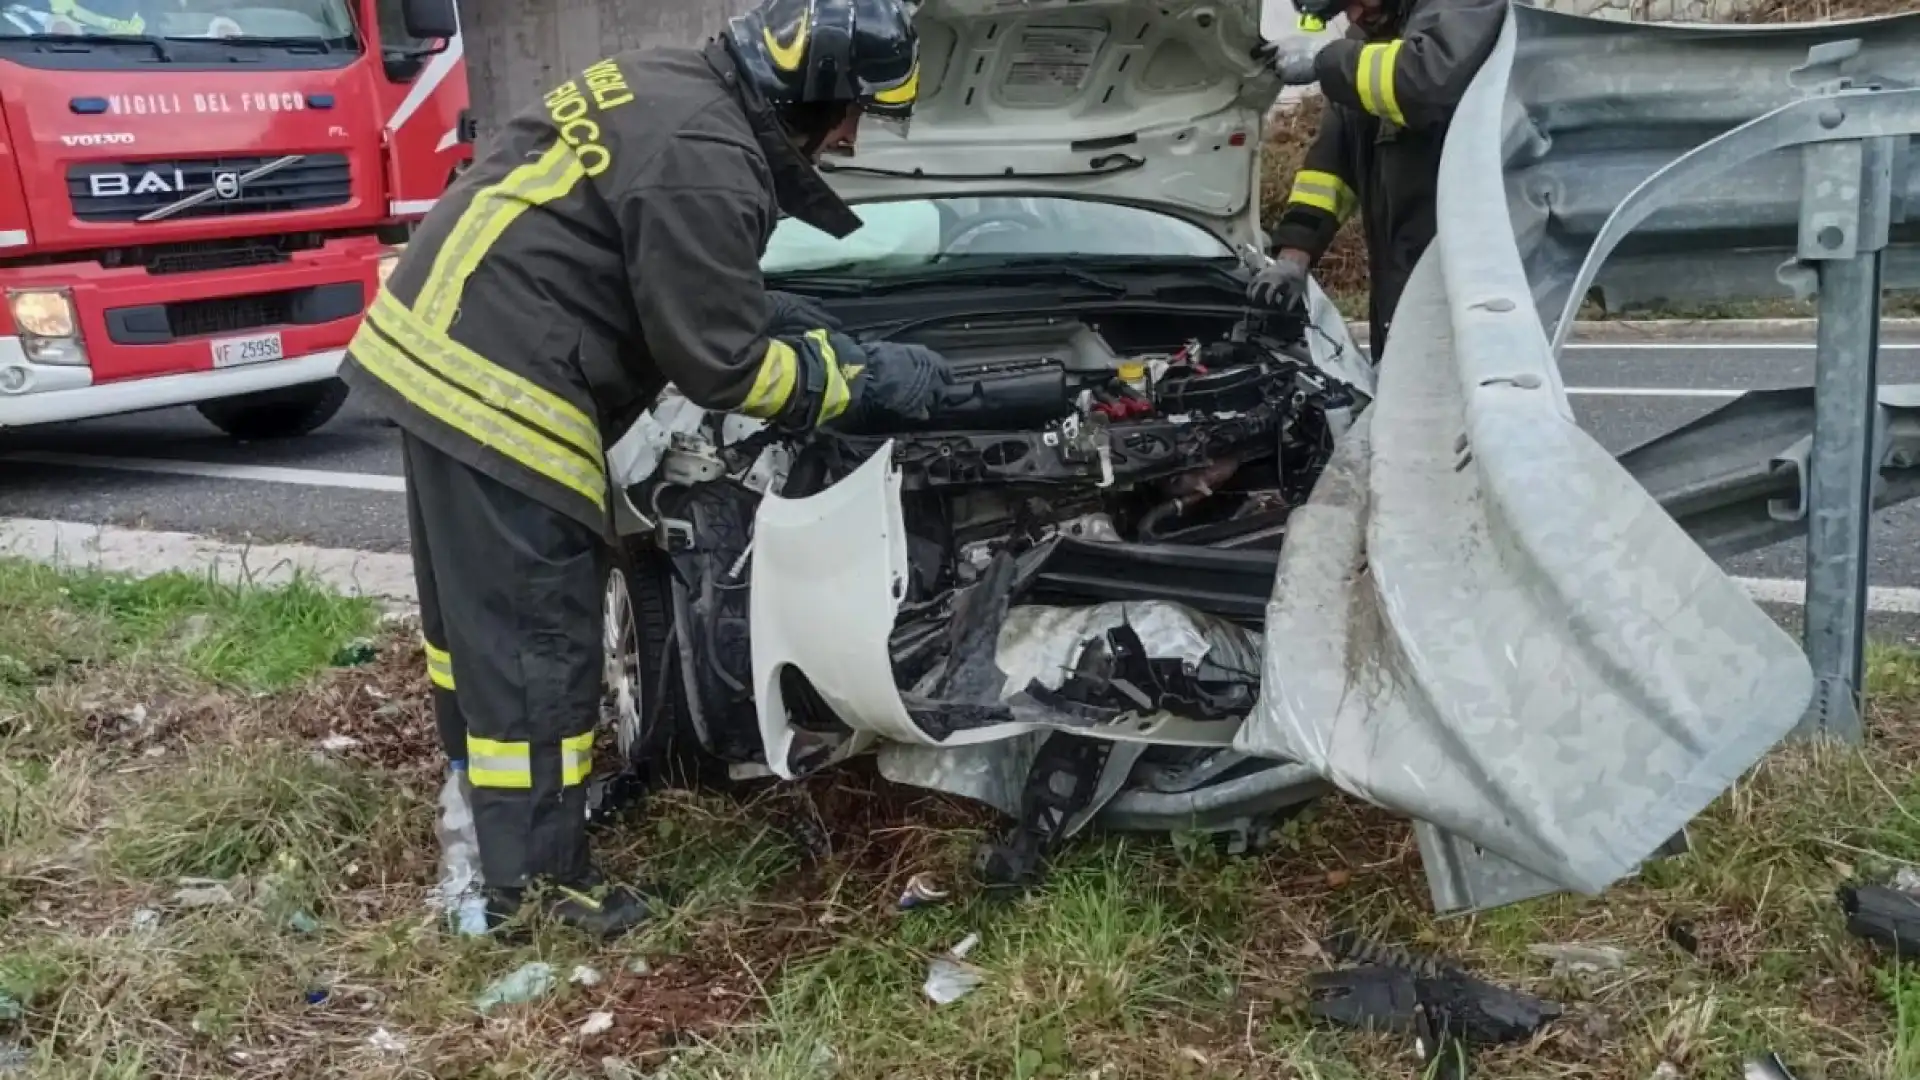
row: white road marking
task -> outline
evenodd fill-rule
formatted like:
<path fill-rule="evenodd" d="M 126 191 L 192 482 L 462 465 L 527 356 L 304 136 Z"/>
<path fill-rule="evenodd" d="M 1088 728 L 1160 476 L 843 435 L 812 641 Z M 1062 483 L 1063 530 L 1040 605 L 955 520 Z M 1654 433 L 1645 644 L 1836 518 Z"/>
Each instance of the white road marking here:
<path fill-rule="evenodd" d="M 1805 582 L 1800 580 L 1735 578 L 1736 582 L 1742 586 L 1755 601 L 1792 606 L 1803 606 L 1805 601 Z M 1872 612 L 1909 615 L 1920 614 L 1920 588 L 1870 586 L 1868 592 L 1868 609 Z"/>
<path fill-rule="evenodd" d="M 417 604 L 411 555 L 297 545 L 248 545 L 218 541 L 188 533 L 151 531 L 41 519 L 0 519 L 0 554 L 57 566 L 147 576 L 170 571 L 206 575 L 230 584 L 281 585 L 301 574 L 348 595 L 366 596 L 403 607 Z"/>
<path fill-rule="evenodd" d="M 189 533 L 153 531 L 43 519 L 0 519 L 0 556 L 23 558 L 51 565 L 143 576 L 167 572 L 210 574 L 218 580 L 236 584 L 279 585 L 300 573 L 349 595 L 361 595 L 404 606 L 417 604 L 410 554 L 387 553 L 294 544 L 248 545 L 214 540 Z M 1804 581 L 1781 579 L 1734 578 L 1756 601 L 1797 607 L 1804 603 Z M 1867 604 L 1874 613 L 1920 615 L 1920 587 L 1871 587 Z"/>
<path fill-rule="evenodd" d="M 151 459 L 54 452 L 21 451 L 0 455 L 0 459 L 50 465 L 200 477 L 385 492 L 405 493 L 404 477 L 379 474 L 166 459 Z"/>
<path fill-rule="evenodd" d="M 1569 396 L 1730 399 L 1738 397 L 1746 390 L 1717 388 L 1574 386 L 1573 386 L 1569 386 L 1565 390 Z"/>
<path fill-rule="evenodd" d="M 1814 351 L 1817 345 L 1812 342 L 1767 342 L 1664 341 L 1660 342 L 1572 342 L 1562 347 L 1565 351 L 1625 352 L 1646 351 L 1665 351 L 1715 353 L 1731 351 L 1753 352 Z M 1880 351 L 1920 351 L 1920 342 L 1884 342 L 1880 344 Z"/>

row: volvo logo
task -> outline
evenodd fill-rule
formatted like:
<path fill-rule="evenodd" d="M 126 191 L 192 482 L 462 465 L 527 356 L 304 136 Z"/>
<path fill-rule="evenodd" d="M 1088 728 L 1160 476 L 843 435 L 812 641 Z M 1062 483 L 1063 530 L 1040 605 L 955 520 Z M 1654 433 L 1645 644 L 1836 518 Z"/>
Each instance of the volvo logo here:
<path fill-rule="evenodd" d="M 242 185 L 239 175 L 229 171 L 224 171 L 215 174 L 213 188 L 217 196 L 223 199 L 234 199 L 241 193 Z"/>

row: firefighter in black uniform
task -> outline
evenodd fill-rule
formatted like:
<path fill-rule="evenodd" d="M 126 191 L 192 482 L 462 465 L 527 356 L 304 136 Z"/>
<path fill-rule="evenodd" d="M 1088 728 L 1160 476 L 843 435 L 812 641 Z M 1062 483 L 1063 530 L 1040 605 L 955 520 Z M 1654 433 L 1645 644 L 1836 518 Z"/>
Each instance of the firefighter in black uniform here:
<path fill-rule="evenodd" d="M 584 793 L 601 695 L 604 573 L 613 536 L 604 448 L 671 382 L 692 401 L 800 431 L 850 415 L 924 416 L 947 376 L 938 356 L 913 346 L 863 346 L 824 325 L 824 315 L 765 291 L 758 260 L 783 212 L 839 238 L 861 221 L 826 185 L 815 165 L 822 150 L 851 143 L 862 114 L 905 118 L 916 100 L 919 55 L 910 16 L 898 0 L 765 0 L 703 48 L 630 51 L 589 66 L 508 122 L 422 223 L 352 342 L 341 374 L 356 393 L 402 428 L 412 547 L 442 743 L 469 775 L 491 924 L 497 925 L 538 897 L 538 911 L 608 936 L 644 920 L 647 901 L 633 889 L 608 887 L 588 858 Z"/>
<path fill-rule="evenodd" d="M 1346 37 L 1318 49 L 1267 43 L 1260 55 L 1290 86 L 1317 83 L 1328 102 L 1321 127 L 1294 181 L 1284 214 L 1274 234 L 1275 260 L 1249 284 L 1250 300 L 1285 308 L 1304 302 L 1308 272 L 1357 209 L 1365 230 L 1370 281 L 1370 349 L 1376 360 L 1382 356 L 1394 310 L 1417 262 L 1436 235 L 1436 191 L 1441 152 L 1454 108 L 1498 39 L 1510 0 L 1293 0 L 1304 29 L 1317 30 L 1343 9 L 1351 25 Z"/>

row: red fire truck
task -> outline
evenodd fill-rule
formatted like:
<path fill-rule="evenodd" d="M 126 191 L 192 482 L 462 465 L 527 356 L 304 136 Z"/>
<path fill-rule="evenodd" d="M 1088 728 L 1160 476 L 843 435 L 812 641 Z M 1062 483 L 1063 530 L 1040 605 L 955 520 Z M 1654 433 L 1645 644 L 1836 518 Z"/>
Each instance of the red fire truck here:
<path fill-rule="evenodd" d="M 335 374 L 346 344 L 410 230 L 472 154 L 465 69 L 454 0 L 0 0 L 0 430 L 190 404 L 226 433 L 243 440 L 306 434 L 330 420 L 347 395 Z"/>

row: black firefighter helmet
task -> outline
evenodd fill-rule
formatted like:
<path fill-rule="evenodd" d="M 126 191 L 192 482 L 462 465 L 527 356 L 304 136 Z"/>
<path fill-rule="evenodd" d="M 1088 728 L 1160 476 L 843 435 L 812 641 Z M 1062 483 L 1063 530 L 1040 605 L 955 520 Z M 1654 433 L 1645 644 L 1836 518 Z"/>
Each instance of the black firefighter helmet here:
<path fill-rule="evenodd" d="M 919 71 L 916 35 L 906 0 L 763 0 L 751 10 L 730 20 L 726 35 L 728 46 L 743 73 L 772 105 L 783 107 L 856 103 L 868 114 L 901 122 L 910 118 L 917 96 Z"/>

